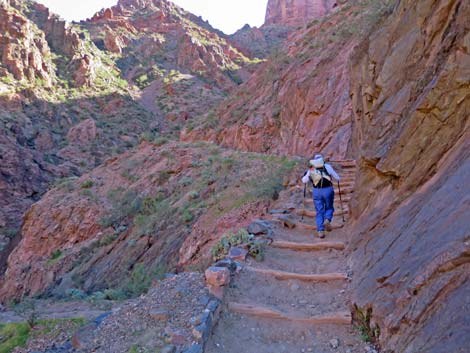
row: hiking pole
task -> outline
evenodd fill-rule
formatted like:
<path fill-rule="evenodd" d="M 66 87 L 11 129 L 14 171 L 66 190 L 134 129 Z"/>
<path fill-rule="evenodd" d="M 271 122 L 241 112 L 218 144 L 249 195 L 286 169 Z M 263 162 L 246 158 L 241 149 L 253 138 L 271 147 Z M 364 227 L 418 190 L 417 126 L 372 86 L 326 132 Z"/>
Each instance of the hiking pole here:
<path fill-rule="evenodd" d="M 305 202 L 306 194 L 307 184 L 304 184 L 304 191 L 303 206 L 303 211 L 301 219 L 303 221 L 306 210 L 305 209 Z"/>
<path fill-rule="evenodd" d="M 343 223 L 345 223 L 344 210 L 344 208 L 342 198 L 341 190 L 340 186 L 340 182 L 338 180 L 338 185 L 340 200 L 342 211 L 342 217 Z"/>

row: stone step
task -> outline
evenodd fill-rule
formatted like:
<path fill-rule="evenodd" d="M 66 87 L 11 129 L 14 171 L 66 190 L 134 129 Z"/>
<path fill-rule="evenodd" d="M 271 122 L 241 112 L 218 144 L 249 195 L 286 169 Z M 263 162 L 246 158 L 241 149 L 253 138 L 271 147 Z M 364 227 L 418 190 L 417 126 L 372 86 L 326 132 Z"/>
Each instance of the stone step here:
<path fill-rule="evenodd" d="M 315 231 L 317 230 L 317 227 L 314 223 L 310 224 L 299 221 L 300 222 L 296 222 L 296 227 L 302 229 L 310 230 Z M 344 225 L 341 221 L 341 223 L 336 223 L 335 220 L 334 220 L 331 226 L 332 230 L 335 230 L 340 229 L 344 227 Z"/>
<path fill-rule="evenodd" d="M 311 218 L 315 218 L 316 216 L 316 211 L 312 210 L 304 209 L 296 209 L 294 212 L 299 216 L 301 216 Z M 344 207 L 346 208 L 343 210 L 340 209 L 335 211 L 334 216 L 338 216 L 349 215 L 349 211 L 348 207 Z"/>
<path fill-rule="evenodd" d="M 263 261 L 259 262 L 248 259 L 247 266 L 264 269 L 274 270 L 292 273 L 318 274 L 329 273 L 348 273 L 347 265 L 343 262 L 344 255 L 342 250 L 335 250 L 329 249 L 313 251 L 302 251 L 285 248 L 280 248 L 268 246 L 265 250 L 265 257 Z M 286 239 L 279 239 L 280 241 L 298 243 L 312 243 L 316 242 L 318 238 L 311 234 L 308 236 L 300 236 L 296 238 L 289 237 Z M 328 239 L 329 242 L 341 242 L 341 239 Z"/>
<path fill-rule="evenodd" d="M 340 199 L 339 195 L 335 195 L 334 202 L 336 206 L 340 206 L 341 200 L 346 205 L 351 199 L 351 194 L 347 195 L 345 195 Z M 305 203 L 309 205 L 313 205 L 313 199 L 310 197 L 305 199 Z"/>
<path fill-rule="evenodd" d="M 248 266 L 244 269 L 263 275 L 271 276 L 279 280 L 297 280 L 307 282 L 328 282 L 340 280 L 347 280 L 348 278 L 347 274 L 341 273 L 314 274 L 304 274 L 288 272 L 270 269 L 257 268 Z"/>
<path fill-rule="evenodd" d="M 300 219 L 287 215 L 271 215 L 271 220 L 278 222 L 285 227 L 291 229 L 312 230 L 316 230 L 316 225 L 307 223 Z M 344 223 L 341 218 L 335 217 L 331 225 L 332 230 L 342 229 L 344 227 Z M 345 222 L 347 217 L 344 217 Z"/>
<path fill-rule="evenodd" d="M 346 166 L 344 165 L 352 166 L 356 167 L 356 160 L 352 159 L 348 159 L 350 160 L 328 160 L 327 164 L 328 163 L 336 165 Z"/>
<path fill-rule="evenodd" d="M 340 184 L 341 190 L 355 189 L 355 181 L 349 181 L 345 182 L 341 182 Z M 304 190 L 304 184 L 300 185 L 300 184 L 291 188 L 291 189 L 295 189 L 299 191 L 299 192 Z M 310 183 L 308 184 L 307 185 L 307 189 L 311 191 L 312 187 L 312 184 Z M 335 190 L 338 190 L 338 184 L 336 183 L 333 184 Z"/>
<path fill-rule="evenodd" d="M 264 318 L 284 320 L 293 322 L 316 325 L 317 324 L 327 324 L 350 325 L 352 321 L 351 313 L 347 312 L 339 312 L 330 314 L 314 316 L 301 316 L 298 314 L 288 313 L 275 309 L 263 306 L 259 306 L 255 304 L 244 304 L 233 302 L 228 303 L 228 310 L 234 313 Z"/>
<path fill-rule="evenodd" d="M 346 246 L 344 242 L 338 242 L 328 241 L 312 243 L 302 243 L 286 241 L 279 240 L 275 240 L 269 245 L 272 247 L 282 249 L 287 249 L 299 251 L 317 251 L 333 249 L 334 250 L 344 250 Z"/>

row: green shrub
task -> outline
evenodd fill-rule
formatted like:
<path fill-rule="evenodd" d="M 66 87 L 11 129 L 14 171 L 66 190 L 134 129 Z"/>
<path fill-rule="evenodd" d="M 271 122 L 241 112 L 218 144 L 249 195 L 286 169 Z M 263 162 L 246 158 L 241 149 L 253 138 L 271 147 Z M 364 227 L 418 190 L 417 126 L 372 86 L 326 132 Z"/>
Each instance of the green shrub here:
<path fill-rule="evenodd" d="M 194 217 L 190 210 L 186 209 L 184 209 L 182 213 L 182 220 L 186 223 L 190 223 L 194 218 Z"/>
<path fill-rule="evenodd" d="M 355 304 L 354 303 L 353 317 L 353 321 L 354 325 L 359 331 L 361 335 L 361 339 L 367 342 L 373 343 L 377 343 L 380 336 L 381 331 L 379 326 L 371 324 L 372 319 L 372 315 L 373 309 L 370 307 L 366 308 L 362 308 Z"/>
<path fill-rule="evenodd" d="M 122 222 L 136 215 L 140 210 L 142 206 L 142 199 L 140 198 L 135 190 L 126 190 L 119 188 L 112 191 L 108 194 L 108 197 L 113 204 L 111 212 L 100 220 L 100 225 L 106 228 L 112 226 L 116 227 Z"/>
<path fill-rule="evenodd" d="M 81 185 L 81 188 L 84 189 L 88 189 L 92 188 L 94 184 L 92 180 L 86 180 L 88 181 L 84 181 Z"/>
<path fill-rule="evenodd" d="M 124 291 L 120 289 L 108 289 L 104 291 L 103 292 L 103 298 L 106 300 L 118 301 L 127 299 L 128 297 Z"/>
<path fill-rule="evenodd" d="M 100 247 L 102 247 L 107 246 L 111 244 L 115 241 L 117 237 L 116 234 L 108 234 L 106 235 L 100 239 L 98 243 Z"/>
<path fill-rule="evenodd" d="M 59 179 L 54 182 L 54 186 L 58 187 L 59 188 L 68 192 L 72 192 L 74 189 L 74 181 L 77 180 L 77 177 L 70 177 L 68 178 L 63 178 Z"/>
<path fill-rule="evenodd" d="M 60 249 L 58 249 L 54 251 L 53 252 L 48 260 L 47 259 L 46 266 L 51 266 L 55 264 L 61 259 L 63 254 L 61 250 Z"/>
<path fill-rule="evenodd" d="M 162 227 L 170 219 L 174 216 L 174 210 L 170 204 L 167 200 L 157 201 L 155 199 L 155 203 L 150 203 L 149 200 L 145 210 L 142 208 L 141 212 L 135 216 L 134 221 L 135 228 L 132 233 L 137 236 L 147 236 L 154 235 L 155 231 Z"/>
<path fill-rule="evenodd" d="M 221 238 L 218 243 L 217 243 L 212 247 L 211 252 L 213 259 L 216 261 L 221 259 L 227 255 L 231 247 L 237 246 L 243 244 L 248 244 L 252 238 L 245 229 L 241 229 L 234 233 L 229 233 Z"/>
<path fill-rule="evenodd" d="M 29 336 L 30 330 L 30 326 L 26 323 L 15 323 L 11 324 L 0 324 L 0 353 L 9 353 L 13 351 L 17 347 L 24 347 L 26 344 Z"/>
<path fill-rule="evenodd" d="M 87 297 L 86 293 L 82 290 L 74 288 L 70 288 L 65 291 L 65 295 L 69 298 L 75 300 L 82 300 L 86 298 L 88 298 Z"/>
<path fill-rule="evenodd" d="M 166 267 L 161 265 L 150 269 L 148 269 L 144 264 L 140 263 L 135 265 L 127 281 L 121 290 L 126 294 L 127 297 L 135 297 L 147 292 L 151 285 L 153 280 L 158 279 L 163 279 L 166 272 Z"/>
<path fill-rule="evenodd" d="M 158 137 L 154 139 L 153 143 L 157 145 L 158 146 L 162 146 L 169 142 L 170 140 L 168 138 L 164 137 Z"/>
<path fill-rule="evenodd" d="M 6 229 L 0 229 L 0 232 L 4 234 L 7 238 L 12 239 L 19 234 L 19 229 L 13 228 L 8 228 Z"/>
<path fill-rule="evenodd" d="M 198 192 L 193 190 L 188 193 L 188 198 L 191 200 L 195 200 L 199 198 L 200 196 Z"/>

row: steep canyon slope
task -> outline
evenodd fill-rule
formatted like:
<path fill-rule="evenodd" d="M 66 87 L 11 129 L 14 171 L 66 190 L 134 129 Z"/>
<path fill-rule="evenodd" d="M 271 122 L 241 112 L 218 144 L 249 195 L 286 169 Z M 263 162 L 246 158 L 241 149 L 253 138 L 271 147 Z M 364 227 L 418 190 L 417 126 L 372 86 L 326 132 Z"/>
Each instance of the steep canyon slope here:
<path fill-rule="evenodd" d="M 150 123 L 152 117 L 136 104 L 129 95 L 126 83 L 120 79 L 118 70 L 104 55 L 85 38 L 81 38 L 77 28 L 69 26 L 36 2 L 2 1 L 0 8 L 0 50 L 2 58 L 0 66 L 0 212 L 0 264 L 2 268 L 8 252 L 17 240 L 22 216 L 29 206 L 40 198 L 54 179 L 79 174 L 100 164 L 107 155 L 129 148 Z M 131 120 L 127 119 L 129 113 L 137 119 Z M 119 125 L 120 129 L 108 128 Z"/>
<path fill-rule="evenodd" d="M 189 120 L 205 112 L 208 106 L 213 106 L 225 97 L 231 89 L 247 79 L 257 61 L 251 60 L 234 47 L 221 32 L 214 29 L 208 23 L 166 0 L 148 0 L 142 1 L 120 0 L 115 7 L 103 10 L 88 20 L 81 22 L 81 26 L 88 31 L 94 43 L 109 54 L 119 67 L 124 78 L 142 89 L 140 101 L 147 109 L 153 112 L 166 130 L 177 130 Z"/>
<path fill-rule="evenodd" d="M 19 229 L 23 214 L 33 202 L 38 201 L 54 180 L 80 175 L 100 165 L 105 159 L 135 146 L 142 140 L 153 140 L 163 132 L 177 131 L 189 120 L 217 103 L 250 72 L 251 66 L 257 64 L 238 51 L 224 39 L 223 35 L 198 18 L 167 1 L 120 1 L 116 7 L 97 13 L 90 21 L 79 24 L 68 24 L 42 5 L 31 1 L 3 0 L 0 7 L 0 51 L 2 59 L 0 67 L 0 147 L 2 162 L 0 166 L 0 273 L 8 255 L 21 236 Z"/>
<path fill-rule="evenodd" d="M 295 164 L 287 159 L 228 151 L 212 145 L 172 142 L 162 145 L 144 142 L 136 149 L 109 159 L 102 165 L 80 178 L 68 179 L 50 191 L 26 213 L 22 230 L 23 238 L 10 257 L 0 293 L 2 300 L 30 295 L 48 294 L 63 297 L 72 289 L 89 293 L 110 289 L 125 295 L 139 294 L 126 287 L 127 280 L 144 265 L 148 277 L 157 272 L 174 271 L 178 266 L 210 260 L 210 248 L 226 231 L 246 225 L 256 215 L 262 213 L 282 186 L 283 179 Z"/>
<path fill-rule="evenodd" d="M 352 262 L 354 269 L 354 298 L 362 309 L 372 308 L 374 323 L 380 327 L 380 340 L 385 351 L 405 353 L 424 352 L 428 353 L 467 352 L 470 346 L 470 325 L 468 319 L 470 312 L 470 235 L 469 231 L 470 201 L 470 85 L 470 2 L 455 0 L 431 0 L 427 1 L 400 1 L 391 17 L 356 49 L 351 66 L 352 97 L 354 113 L 354 138 L 360 169 L 357 175 L 357 193 L 352 206 L 356 220 Z"/>
<path fill-rule="evenodd" d="M 309 156 L 316 151 L 322 151 L 331 158 L 344 158 L 351 155 L 352 112 L 349 91 L 350 80 L 348 64 L 350 55 L 362 36 L 390 10 L 389 1 L 372 1 L 363 0 L 350 2 L 336 8 L 331 14 L 320 19 L 314 19 L 290 36 L 285 45 L 269 57 L 266 63 L 255 72 L 251 78 L 203 119 L 183 130 L 181 136 L 183 140 L 205 139 L 226 146 L 243 150 L 270 153 Z"/>

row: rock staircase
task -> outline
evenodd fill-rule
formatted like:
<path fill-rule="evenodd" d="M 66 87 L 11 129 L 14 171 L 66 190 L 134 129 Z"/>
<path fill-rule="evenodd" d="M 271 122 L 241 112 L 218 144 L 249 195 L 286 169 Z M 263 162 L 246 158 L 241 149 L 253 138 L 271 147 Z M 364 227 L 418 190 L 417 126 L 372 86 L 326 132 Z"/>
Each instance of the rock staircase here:
<path fill-rule="evenodd" d="M 328 233 L 325 240 L 321 240 L 314 235 L 315 214 L 312 203 L 308 201 L 303 205 L 303 186 L 299 186 L 286 191 L 281 198 L 280 209 L 272 211 L 273 215 L 269 220 L 273 233 L 273 241 L 266 251 L 265 260 L 261 262 L 248 260 L 234 282 L 227 291 L 224 300 L 226 304 L 218 324 L 207 344 L 205 352 L 246 353 L 336 352 L 349 353 L 364 353 L 367 347 L 365 343 L 360 341 L 358 333 L 353 329 L 348 292 L 350 275 L 343 252 L 346 247 L 347 238 L 341 213 L 347 218 L 349 211 L 347 204 L 353 193 L 355 169 L 354 161 L 331 162 L 342 177 L 342 186 L 344 209 L 343 213 L 338 199 L 335 203 L 337 210 L 333 223 L 334 227 L 333 231 Z"/>

